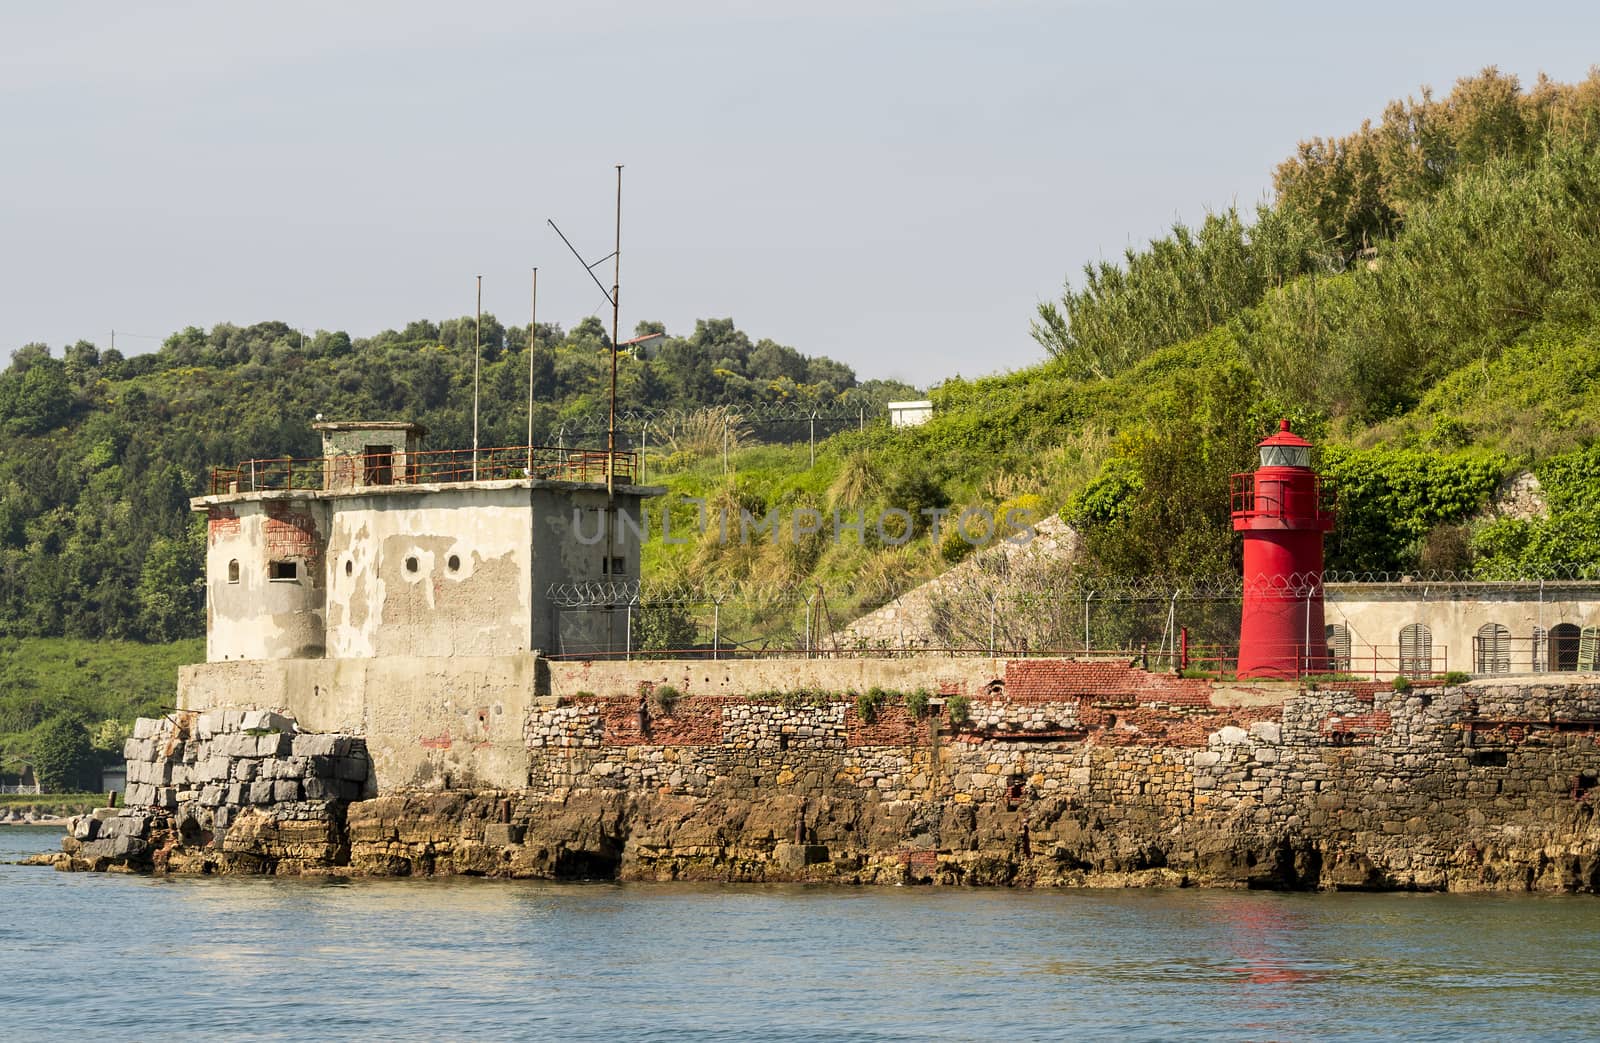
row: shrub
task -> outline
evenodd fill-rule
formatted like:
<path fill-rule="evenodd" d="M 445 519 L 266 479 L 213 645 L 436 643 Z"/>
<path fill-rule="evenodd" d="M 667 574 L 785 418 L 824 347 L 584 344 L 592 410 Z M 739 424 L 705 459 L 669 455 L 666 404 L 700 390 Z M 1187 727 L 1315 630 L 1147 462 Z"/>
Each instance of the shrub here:
<path fill-rule="evenodd" d="M 957 694 L 950 697 L 946 700 L 946 704 L 952 724 L 959 727 L 965 725 L 970 722 L 970 699 L 966 696 Z"/>
<path fill-rule="evenodd" d="M 855 708 L 864 723 L 871 725 L 877 721 L 880 709 L 887 700 L 889 693 L 880 687 L 874 686 L 866 692 L 855 696 Z"/>
<path fill-rule="evenodd" d="M 1403 676 L 1397 676 L 1393 679 L 1392 686 L 1393 691 L 1400 693 L 1409 692 L 1412 688 L 1412 684 L 1410 680 Z"/>
<path fill-rule="evenodd" d="M 1452 686 L 1456 686 L 1464 684 L 1471 680 L 1468 673 L 1460 671 L 1449 671 L 1443 675 L 1443 680 L 1446 685 Z"/>
<path fill-rule="evenodd" d="M 906 695 L 905 699 L 907 711 L 914 719 L 922 717 L 926 710 L 931 697 L 931 694 L 927 688 L 920 687 Z"/>
<path fill-rule="evenodd" d="M 651 694 L 651 701 L 654 708 L 661 714 L 670 716 L 674 708 L 682 698 L 681 691 L 670 685 L 661 685 L 654 688 Z"/>
<path fill-rule="evenodd" d="M 78 789 L 94 764 L 94 756 L 88 733 L 76 720 L 65 716 L 56 716 L 41 726 L 34 740 L 31 759 L 36 779 L 44 792 L 71 792 Z"/>

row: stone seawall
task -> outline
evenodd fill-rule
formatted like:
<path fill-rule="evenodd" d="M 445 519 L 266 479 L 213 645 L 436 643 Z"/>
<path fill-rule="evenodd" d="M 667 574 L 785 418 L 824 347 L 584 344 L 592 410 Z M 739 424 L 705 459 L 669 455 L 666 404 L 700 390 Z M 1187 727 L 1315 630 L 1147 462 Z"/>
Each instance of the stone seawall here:
<path fill-rule="evenodd" d="M 325 866 L 270 846 L 270 829 L 227 839 L 235 854 L 221 869 L 671 879 L 969 883 L 1050 886 L 1155 884 L 1272 887 L 1594 891 L 1600 888 L 1600 746 L 1600 678 L 1392 688 L 1362 682 L 1303 692 L 1275 686 L 1238 687 L 1147 673 L 1124 663 L 983 660 L 962 676 L 896 671 L 881 688 L 781 687 L 782 677 L 760 678 L 745 692 L 698 664 L 609 664 L 582 672 L 584 687 L 535 699 L 521 721 L 527 775 L 515 787 L 395 789 L 344 806 Z"/>

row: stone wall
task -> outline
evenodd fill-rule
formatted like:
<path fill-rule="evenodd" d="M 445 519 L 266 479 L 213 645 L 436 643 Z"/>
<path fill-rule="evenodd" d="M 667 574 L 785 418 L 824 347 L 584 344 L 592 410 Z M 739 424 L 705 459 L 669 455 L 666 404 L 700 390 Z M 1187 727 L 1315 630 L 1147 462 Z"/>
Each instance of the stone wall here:
<path fill-rule="evenodd" d="M 901 872 L 948 881 L 1067 883 L 1150 881 L 1286 886 L 1595 890 L 1600 884 L 1600 836 L 1595 816 L 1599 774 L 1600 685 L 1477 684 L 1396 692 L 1386 685 L 1359 684 L 1228 707 L 1177 688 L 971 699 L 967 722 L 952 721 L 948 699 L 920 719 L 893 701 L 868 723 L 848 700 L 784 704 L 781 698 L 687 697 L 665 712 L 623 695 L 587 697 L 530 713 L 531 797 L 561 804 L 616 801 L 634 813 L 615 871 L 641 877 L 883 879 Z M 756 808 L 789 808 L 790 825 L 752 847 L 750 837 L 729 835 Z M 1053 668 L 1065 686 L 1094 687 L 1080 666 Z"/>
<path fill-rule="evenodd" d="M 164 865 L 415 874 L 1071 885 L 1184 884 L 1281 887 L 1600 890 L 1600 748 L 1600 683 L 1488 682 L 1397 690 L 1383 683 L 1350 683 L 1304 692 L 1285 685 L 1221 685 L 1148 673 L 1125 663 L 930 659 L 865 662 L 552 664 L 538 694 L 508 719 L 521 764 L 514 786 L 463 785 L 438 776 L 382 789 L 376 799 L 329 803 L 309 827 L 293 816 L 305 801 L 240 808 L 221 855 L 195 840 L 217 824 L 185 809 L 207 807 L 204 786 L 221 783 L 198 747 L 187 770 L 188 738 L 136 773 L 136 797 L 157 793 L 137 838 L 167 850 Z M 297 738 L 273 737 L 262 761 L 295 759 Z M 419 702 L 415 727 L 438 727 Z"/>
<path fill-rule="evenodd" d="M 267 711 L 220 710 L 138 720 L 124 750 L 130 776 L 123 809 L 105 808 L 72 820 L 64 848 L 68 868 L 186 868 L 202 872 L 241 867 L 250 871 L 323 870 L 345 861 L 344 808 L 352 801 L 377 795 L 364 742 L 352 736 L 302 732 L 295 720 Z"/>

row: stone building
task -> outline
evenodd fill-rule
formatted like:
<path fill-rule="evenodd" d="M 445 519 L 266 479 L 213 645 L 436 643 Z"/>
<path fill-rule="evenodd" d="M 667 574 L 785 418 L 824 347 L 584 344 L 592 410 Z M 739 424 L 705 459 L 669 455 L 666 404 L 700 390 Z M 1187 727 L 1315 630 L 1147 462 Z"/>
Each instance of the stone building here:
<path fill-rule="evenodd" d="M 354 659 L 393 656 L 489 656 L 622 650 L 626 639 L 619 611 L 560 610 L 545 595 L 552 584 L 638 576 L 640 547 L 621 514 L 638 523 L 643 499 L 659 491 L 631 484 L 636 473 L 633 454 L 615 453 L 608 472 L 606 452 L 522 447 L 512 450 L 423 452 L 423 429 L 416 424 L 330 422 L 313 425 L 324 437 L 320 459 L 256 461 L 213 473 L 212 493 L 191 502 L 208 520 L 206 571 L 208 661 Z"/>
<path fill-rule="evenodd" d="M 1328 583 L 1325 589 L 1326 636 L 1333 669 L 1384 678 L 1400 673 L 1417 676 L 1454 670 L 1479 675 L 1595 671 L 1600 650 L 1600 580 L 1571 580 L 1542 582 L 1443 582 Z"/>

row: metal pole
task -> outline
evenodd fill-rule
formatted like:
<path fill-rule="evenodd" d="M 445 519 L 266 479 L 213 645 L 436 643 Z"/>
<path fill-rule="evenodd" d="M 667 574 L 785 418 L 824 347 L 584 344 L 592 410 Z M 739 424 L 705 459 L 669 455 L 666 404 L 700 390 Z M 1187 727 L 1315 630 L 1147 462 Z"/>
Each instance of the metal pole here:
<path fill-rule="evenodd" d="M 858 408 L 858 431 L 864 432 L 864 406 Z"/>
<path fill-rule="evenodd" d="M 720 599 L 716 599 L 714 603 L 713 636 L 713 656 L 714 660 L 719 658 L 720 650 Z"/>
<path fill-rule="evenodd" d="M 631 633 L 632 613 L 633 603 L 630 601 L 626 609 L 625 657 L 631 661 Z"/>
<path fill-rule="evenodd" d="M 1309 591 L 1306 598 L 1305 613 L 1304 638 L 1304 646 L 1302 660 L 1302 674 L 1310 674 L 1310 661 L 1309 657 L 1310 645 L 1310 607 L 1311 595 Z"/>
<path fill-rule="evenodd" d="M 1084 649 L 1086 656 L 1090 648 L 1090 601 L 1095 594 L 1092 590 L 1086 594 L 1084 616 Z"/>
<path fill-rule="evenodd" d="M 482 277 L 480 274 L 477 278 L 477 299 L 474 338 L 475 355 L 474 362 L 473 429 L 472 477 L 475 482 L 478 478 L 479 424 L 479 408 L 481 341 L 481 291 Z"/>
<path fill-rule="evenodd" d="M 620 231 L 623 166 L 619 163 L 616 167 L 617 177 L 614 263 L 614 277 L 611 295 L 613 307 L 610 392 L 608 436 L 607 481 L 608 498 L 614 497 L 614 465 L 616 446 L 616 402 L 620 300 Z"/>
<path fill-rule="evenodd" d="M 725 427 L 723 445 L 723 472 L 725 475 L 728 471 L 729 443 L 731 438 L 731 419 L 725 419 Z"/>
<path fill-rule="evenodd" d="M 529 378 L 527 424 L 527 459 L 526 476 L 531 479 L 533 475 L 533 419 L 534 397 L 534 356 L 537 334 L 536 316 L 537 306 L 537 266 L 532 271 L 532 302 L 530 316 L 530 333 L 528 347 L 528 374 Z"/>
<path fill-rule="evenodd" d="M 810 460 L 810 467 L 815 468 L 815 424 L 817 415 L 814 409 L 809 420 Z"/>
<path fill-rule="evenodd" d="M 996 619 L 997 599 L 996 595 L 991 594 L 990 601 L 989 652 L 992 657 L 995 651 L 996 629 Z"/>
<path fill-rule="evenodd" d="M 648 443 L 648 434 L 649 420 L 644 420 L 641 430 L 641 443 L 639 467 L 639 482 L 642 484 L 645 480 L 645 471 L 647 459 Z"/>

